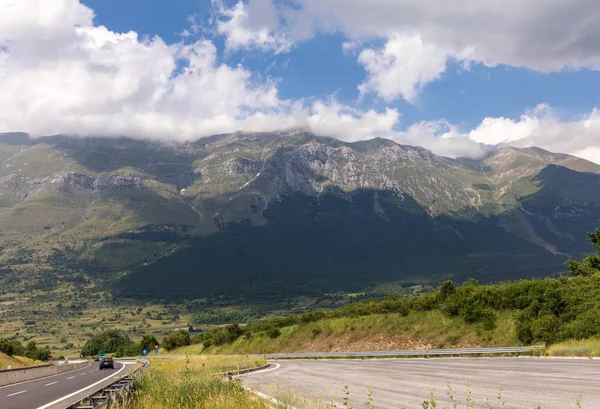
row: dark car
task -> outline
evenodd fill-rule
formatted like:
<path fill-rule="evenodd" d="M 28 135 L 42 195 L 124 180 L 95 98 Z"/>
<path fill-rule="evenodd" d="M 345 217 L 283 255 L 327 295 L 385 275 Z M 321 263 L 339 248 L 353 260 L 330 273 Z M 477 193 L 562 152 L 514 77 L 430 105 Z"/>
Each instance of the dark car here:
<path fill-rule="evenodd" d="M 112 358 L 103 358 L 100 360 L 99 369 L 101 370 L 104 368 L 109 368 L 114 369 L 114 363 Z"/>
<path fill-rule="evenodd" d="M 99 362 L 100 358 L 99 357 L 95 357 L 94 360 L 95 362 Z"/>

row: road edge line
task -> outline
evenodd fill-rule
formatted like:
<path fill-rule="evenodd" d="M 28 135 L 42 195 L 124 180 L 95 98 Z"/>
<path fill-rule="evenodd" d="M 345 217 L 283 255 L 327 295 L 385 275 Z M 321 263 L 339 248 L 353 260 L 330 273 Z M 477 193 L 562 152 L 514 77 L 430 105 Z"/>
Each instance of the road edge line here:
<path fill-rule="evenodd" d="M 53 377 L 62 375 L 81 370 L 89 368 L 92 364 L 93 363 L 89 363 L 89 365 L 81 368 L 74 369 L 60 373 L 52 375 L 42 377 L 25 381 L 13 383 L 8 385 L 0 386 L 0 390 L 4 388 L 11 387 L 16 385 L 20 385 L 28 383 L 37 381 L 43 379 L 47 379 Z M 17 368 L 19 369 L 25 370 L 28 368 Z"/>
<path fill-rule="evenodd" d="M 118 374 L 125 369 L 126 369 L 127 365 L 123 362 L 123 367 L 115 373 L 111 373 L 108 377 L 104 378 L 97 382 L 70 394 L 62 397 L 52 402 L 46 404 L 35 409 L 45 409 L 50 407 L 67 399 L 76 395 L 101 383 Z"/>
<path fill-rule="evenodd" d="M 245 389 L 250 392 L 261 398 L 270 402 L 278 406 L 279 407 L 283 407 L 287 409 L 296 409 L 295 407 L 291 406 L 279 401 L 273 397 L 253 389 L 247 386 L 244 386 Z"/>

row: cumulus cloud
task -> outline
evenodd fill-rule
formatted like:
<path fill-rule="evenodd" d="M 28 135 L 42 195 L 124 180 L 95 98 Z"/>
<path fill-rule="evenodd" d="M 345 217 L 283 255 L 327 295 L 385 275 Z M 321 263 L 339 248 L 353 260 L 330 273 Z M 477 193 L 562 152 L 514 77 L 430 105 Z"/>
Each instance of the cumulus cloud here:
<path fill-rule="evenodd" d="M 362 110 L 343 105 L 334 98 L 327 100 L 285 100 L 279 96 L 277 83 L 262 79 L 241 65 L 231 66 L 220 61 L 215 45 L 207 39 L 167 45 L 160 37 L 142 38 L 135 32 L 118 33 L 94 24 L 94 12 L 76 0 L 0 0 L 0 120 L 0 132 L 24 131 L 35 135 L 54 134 L 75 134 L 83 136 L 122 136 L 184 140 L 191 140 L 218 133 L 238 131 L 271 131 L 297 127 L 309 127 L 317 134 L 352 141 L 381 136 L 402 143 L 423 146 L 444 156 L 481 156 L 498 145 L 537 146 L 553 151 L 571 153 L 600 163 L 600 112 L 596 109 L 580 118 L 564 122 L 549 106 L 541 105 L 517 118 L 486 118 L 473 130 L 463 130 L 443 120 L 416 123 L 399 132 L 401 116 L 397 109 Z M 447 56 L 459 57 L 465 53 L 439 47 L 418 34 L 400 35 L 394 34 L 382 50 L 368 49 L 360 51 L 359 56 L 370 76 L 362 85 L 364 92 L 375 92 L 387 100 L 399 96 L 413 101 L 420 89 L 443 72 Z M 264 25 L 275 24 L 273 17 L 267 16 Z M 398 84 L 390 84 L 396 73 L 401 79 Z"/>
<path fill-rule="evenodd" d="M 216 19 L 216 29 L 218 33 L 226 37 L 226 46 L 229 51 L 235 51 L 239 49 L 249 49 L 253 48 L 272 51 L 276 53 L 284 52 L 289 50 L 290 45 L 285 36 L 279 29 L 280 28 L 278 11 L 270 0 L 251 0 L 246 4 L 242 0 L 229 9 L 219 0 L 214 0 Z"/>
<path fill-rule="evenodd" d="M 311 107 L 311 111 L 306 120 L 307 125 L 318 135 L 333 137 L 351 142 L 365 139 L 366 134 L 369 138 L 378 137 L 389 137 L 393 135 L 394 131 L 400 120 L 400 116 L 397 110 L 393 109 L 387 109 L 385 113 L 379 113 L 373 110 L 365 112 L 345 107 L 334 101 L 330 103 L 317 102 Z"/>
<path fill-rule="evenodd" d="M 361 95 L 370 92 L 374 92 L 386 101 L 393 101 L 400 97 L 410 102 L 414 101 L 426 84 L 439 78 L 446 68 L 447 55 L 446 51 L 433 44 L 424 44 L 419 35 L 394 35 L 380 51 L 369 48 L 363 50 L 359 55 L 358 60 L 365 68 L 368 74 L 367 80 L 358 87 Z"/>
<path fill-rule="evenodd" d="M 381 50 L 365 49 L 358 60 L 367 69 L 368 77 L 360 90 L 364 92 L 372 91 L 388 101 L 397 98 L 413 100 L 424 84 L 436 80 L 445 69 L 447 58 L 456 57 L 468 65 L 477 62 L 491 67 L 503 64 L 546 72 L 584 68 L 600 70 L 600 8 L 595 0 L 462 0 L 458 2 L 440 0 L 250 0 L 247 6 L 241 1 L 228 12 L 230 29 L 222 30 L 234 47 L 241 47 L 283 50 L 293 43 L 303 41 L 321 32 L 341 32 L 348 38 L 344 50 L 374 38 L 388 41 Z M 260 3 L 263 9 L 278 13 L 279 18 L 270 17 L 271 25 L 259 24 L 263 14 L 244 12 L 254 3 Z M 233 28 L 240 30 L 239 40 L 233 40 Z M 279 46 L 277 39 L 285 38 L 286 47 Z M 411 33 L 412 36 L 399 37 L 397 33 Z"/>
<path fill-rule="evenodd" d="M 600 111 L 595 108 L 591 113 L 575 120 L 567 121 L 561 121 L 557 114 L 548 105 L 539 105 L 533 112 L 522 115 L 518 120 L 502 118 L 487 118 L 475 129 L 468 133 L 468 138 L 473 141 L 489 145 L 509 144 L 513 146 L 522 147 L 537 146 L 555 152 L 569 153 L 600 163 L 598 152 L 600 148 Z"/>
<path fill-rule="evenodd" d="M 472 140 L 465 134 L 458 131 L 457 127 L 453 125 L 445 120 L 439 120 L 435 121 L 422 121 L 411 125 L 404 131 L 396 132 L 391 139 L 398 143 L 416 146 L 421 146 L 439 155 L 454 158 L 460 157 L 479 158 L 495 149 L 495 146 L 489 146 Z"/>
<path fill-rule="evenodd" d="M 392 38 L 396 33 L 412 32 L 420 35 L 424 42 L 436 44 L 459 53 L 466 49 L 472 50 L 474 59 L 491 66 L 502 64 L 527 67 L 544 72 L 572 68 L 586 67 L 600 70 L 600 8 L 595 0 L 489 0 L 463 0 L 456 2 L 441 0 L 296 0 L 291 11 L 280 5 L 290 3 L 286 0 L 273 0 L 285 10 L 286 26 L 292 40 L 303 40 L 306 35 L 296 38 L 293 34 L 299 25 L 313 28 L 313 35 L 319 30 L 335 30 L 343 32 L 349 39 L 362 39 L 372 37 Z"/>
<path fill-rule="evenodd" d="M 435 121 L 424 121 L 411 125 L 406 131 L 396 132 L 392 138 L 396 142 L 423 146 L 440 155 L 451 157 L 467 157 L 478 158 L 495 149 L 505 146 L 528 147 L 539 147 L 552 152 L 571 154 L 600 164 L 600 111 L 596 108 L 587 115 L 572 121 L 562 121 L 553 109 L 544 103 L 515 119 L 501 117 L 484 119 L 474 130 L 460 132 L 456 127 L 443 120 Z"/>
<path fill-rule="evenodd" d="M 117 33 L 93 24 L 93 11 L 75 0 L 0 0 L 0 93 L 0 132 L 23 131 L 36 135 L 49 134 L 77 134 L 83 136 L 120 136 L 180 139 L 193 139 L 217 133 L 241 130 L 264 131 L 301 126 L 313 126 L 318 130 L 329 130 L 337 136 L 345 130 L 353 138 L 367 137 L 394 126 L 394 114 L 352 110 L 333 102 L 281 100 L 275 83 L 261 80 L 242 66 L 231 66 L 219 62 L 215 45 L 210 41 L 202 39 L 192 43 L 166 44 L 160 37 L 140 38 L 135 32 Z"/>

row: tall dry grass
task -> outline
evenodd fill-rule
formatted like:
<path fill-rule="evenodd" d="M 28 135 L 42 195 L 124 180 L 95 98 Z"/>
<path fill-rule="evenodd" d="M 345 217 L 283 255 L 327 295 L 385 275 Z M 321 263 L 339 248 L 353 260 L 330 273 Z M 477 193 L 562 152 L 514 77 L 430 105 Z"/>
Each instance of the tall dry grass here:
<path fill-rule="evenodd" d="M 588 357 L 600 357 L 600 339 L 596 338 L 590 338 L 592 339 L 578 340 L 572 340 L 552 345 L 547 348 L 546 354 L 550 356 Z"/>
<path fill-rule="evenodd" d="M 264 364 L 264 361 L 239 357 L 201 356 L 203 357 L 185 357 L 169 359 L 153 359 L 150 366 L 145 375 L 138 380 L 136 390 L 125 406 L 129 409 L 237 409 L 241 408 L 256 409 L 265 409 L 270 408 L 265 401 L 246 391 L 239 382 L 224 382 L 222 378 L 215 376 L 216 372 L 247 368 Z"/>

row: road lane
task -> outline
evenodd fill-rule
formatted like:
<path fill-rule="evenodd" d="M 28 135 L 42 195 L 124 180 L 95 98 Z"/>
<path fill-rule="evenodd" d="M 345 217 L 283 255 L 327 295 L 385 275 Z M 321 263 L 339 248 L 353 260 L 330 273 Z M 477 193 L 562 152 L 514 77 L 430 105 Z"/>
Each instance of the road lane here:
<path fill-rule="evenodd" d="M 90 363 L 90 365 L 80 369 L 32 381 L 7 386 L 0 388 L 0 409 L 36 409 L 86 387 L 105 378 L 113 376 L 125 365 L 121 363 L 115 363 L 115 370 L 108 369 L 98 370 L 98 363 Z"/>
<path fill-rule="evenodd" d="M 449 381 L 459 408 L 465 405 L 468 391 L 467 382 L 471 384 L 472 397 L 477 401 L 476 407 L 485 407 L 483 397 L 488 397 L 493 407 L 500 407 L 497 383 L 501 386 L 506 409 L 535 409 L 538 404 L 544 409 L 562 409 L 575 408 L 576 399 L 581 395 L 584 408 L 600 409 L 600 360 L 521 358 L 466 358 L 418 359 L 334 360 L 317 360 L 277 361 L 278 368 L 246 375 L 242 378 L 247 386 L 275 397 L 282 390 L 298 391 L 308 398 L 316 397 L 327 403 L 333 398 L 339 403 L 344 394 L 344 385 L 349 387 L 352 407 L 356 409 L 367 408 L 367 389 L 373 389 L 373 406 L 378 409 L 420 408 L 423 401 L 430 398 L 430 392 L 434 389 L 438 407 L 453 407 L 447 395 Z"/>

